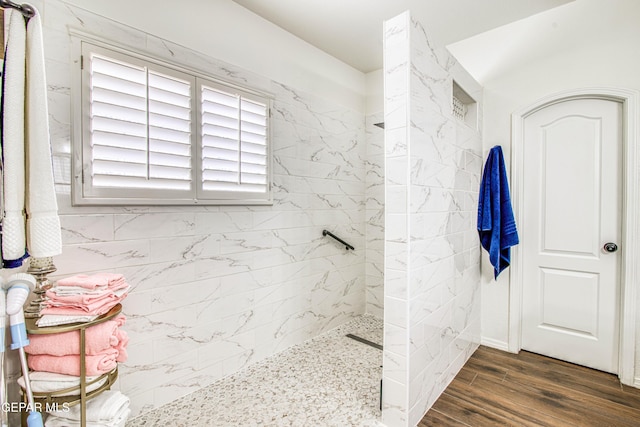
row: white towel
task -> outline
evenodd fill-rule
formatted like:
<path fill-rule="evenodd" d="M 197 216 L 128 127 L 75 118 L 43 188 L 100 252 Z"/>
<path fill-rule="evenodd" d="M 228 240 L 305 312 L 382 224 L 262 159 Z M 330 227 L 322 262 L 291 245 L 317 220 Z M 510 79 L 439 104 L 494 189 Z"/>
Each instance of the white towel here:
<path fill-rule="evenodd" d="M 28 20 L 26 40 L 26 65 L 27 87 L 26 121 L 27 191 L 26 207 L 27 215 L 27 246 L 30 256 L 37 258 L 51 257 L 62 253 L 61 228 L 55 191 L 49 129 L 47 99 L 47 89 L 45 72 L 42 27 L 40 15 L 36 9 L 36 14 Z"/>
<path fill-rule="evenodd" d="M 31 256 L 39 259 L 60 254 L 62 250 L 60 222 L 57 209 L 49 133 L 47 99 L 41 19 L 38 11 L 34 8 L 36 13 L 26 25 L 21 12 L 11 11 L 7 45 L 5 79 L 3 128 L 4 170 L 3 259 L 15 261 L 24 255 L 26 247 Z"/>
<path fill-rule="evenodd" d="M 86 425 L 88 427 L 125 427 L 126 423 L 131 411 L 127 407 L 118 418 L 112 422 L 107 423 L 99 422 L 87 422 Z M 46 419 L 45 423 L 45 427 L 72 427 L 81 426 L 81 421 L 69 420 L 55 416 L 49 415 Z"/>
<path fill-rule="evenodd" d="M 39 327 L 44 327 L 62 325 L 81 322 L 89 322 L 94 320 L 100 315 L 51 315 L 53 314 L 45 315 L 36 320 L 36 325 Z"/>
<path fill-rule="evenodd" d="M 46 393 L 57 391 L 72 387 L 79 387 L 80 383 L 80 377 L 41 371 L 31 371 L 29 375 L 31 388 L 33 392 Z M 95 383 L 87 386 L 86 390 L 89 392 L 98 388 L 106 382 L 108 378 L 105 378 Z M 24 389 L 25 387 L 25 382 L 23 377 L 19 377 L 17 381 L 20 386 Z M 79 394 L 78 390 L 64 394 L 58 394 L 58 396 L 76 395 Z M 86 377 L 86 382 L 88 383 L 98 378 L 97 376 L 90 377 Z"/>
<path fill-rule="evenodd" d="M 24 18 L 20 12 L 10 9 L 5 11 L 5 19 L 9 19 L 9 27 L 5 59 L 5 73 L 3 95 L 4 110 L 3 117 L 3 143 L 4 159 L 3 163 L 4 183 L 4 210 L 2 222 L 2 250 L 3 258 L 7 260 L 17 260 L 24 255 L 26 246 L 24 209 L 25 197 L 25 154 L 24 150 L 25 138 L 25 68 L 26 28 Z"/>
<path fill-rule="evenodd" d="M 108 390 L 93 398 L 87 402 L 86 411 L 86 417 L 87 425 L 106 425 L 110 426 L 120 424 L 124 415 L 125 419 L 128 415 L 130 399 L 119 391 L 112 390 Z M 68 410 L 51 411 L 46 424 L 48 427 L 51 416 L 66 421 L 70 425 L 77 425 L 72 422 L 79 423 L 80 417 L 80 405 L 75 405 L 68 408 Z M 54 425 L 65 425 L 63 424 L 51 424 Z"/>

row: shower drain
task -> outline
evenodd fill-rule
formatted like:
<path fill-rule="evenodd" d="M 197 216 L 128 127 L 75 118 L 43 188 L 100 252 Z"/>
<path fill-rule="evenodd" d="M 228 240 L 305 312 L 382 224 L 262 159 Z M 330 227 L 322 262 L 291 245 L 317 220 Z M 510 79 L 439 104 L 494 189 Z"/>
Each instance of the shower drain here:
<path fill-rule="evenodd" d="M 381 350 L 383 350 L 383 346 L 381 345 L 368 340 L 357 336 L 352 334 L 346 334 L 346 337 L 348 337 L 355 340 L 375 348 Z"/>

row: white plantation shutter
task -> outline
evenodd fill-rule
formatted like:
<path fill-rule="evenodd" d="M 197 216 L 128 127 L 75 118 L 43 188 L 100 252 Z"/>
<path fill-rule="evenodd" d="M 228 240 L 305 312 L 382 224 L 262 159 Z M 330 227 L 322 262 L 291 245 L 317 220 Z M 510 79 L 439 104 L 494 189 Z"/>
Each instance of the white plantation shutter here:
<path fill-rule="evenodd" d="M 242 90 L 154 60 L 82 41 L 82 89 L 80 102 L 82 114 L 81 142 L 73 144 L 82 151 L 82 167 L 74 166 L 74 204 L 270 204 L 269 99 L 249 90 Z"/>
<path fill-rule="evenodd" d="M 137 64 L 134 58 L 117 59 L 115 51 L 102 54 L 92 52 L 87 55 L 89 71 L 89 126 L 91 153 L 91 187 L 96 190 L 120 189 L 169 190 L 190 193 L 193 187 L 192 170 L 192 137 L 191 122 L 194 79 L 188 76 L 177 75 L 159 66 L 149 66 Z"/>
<path fill-rule="evenodd" d="M 234 197 L 233 193 L 267 194 L 269 188 L 268 173 L 268 128 L 267 124 L 268 110 L 268 101 L 255 96 L 208 82 L 201 85 L 202 175 L 202 189 L 204 193 L 208 192 L 225 193 L 218 197 Z"/>

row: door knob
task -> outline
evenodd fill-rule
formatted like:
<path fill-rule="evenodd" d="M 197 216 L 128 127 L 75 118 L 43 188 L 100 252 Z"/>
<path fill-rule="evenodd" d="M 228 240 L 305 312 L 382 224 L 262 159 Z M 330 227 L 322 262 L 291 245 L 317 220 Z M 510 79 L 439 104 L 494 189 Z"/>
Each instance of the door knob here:
<path fill-rule="evenodd" d="M 605 244 L 603 248 L 606 252 L 612 253 L 617 251 L 618 250 L 618 246 L 615 243 L 609 242 Z"/>

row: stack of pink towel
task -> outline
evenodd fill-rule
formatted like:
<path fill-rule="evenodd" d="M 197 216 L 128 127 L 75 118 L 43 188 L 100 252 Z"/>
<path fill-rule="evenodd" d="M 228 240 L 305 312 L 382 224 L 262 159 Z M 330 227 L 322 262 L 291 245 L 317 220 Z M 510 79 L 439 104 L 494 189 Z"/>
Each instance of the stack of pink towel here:
<path fill-rule="evenodd" d="M 29 335 L 30 344 L 24 350 L 29 354 L 28 361 L 29 368 L 35 371 L 42 371 L 75 376 L 80 376 L 80 330 L 55 334 L 39 335 Z M 113 319 L 90 327 L 85 330 L 85 347 L 86 353 L 85 364 L 87 376 L 95 376 L 109 372 L 115 368 L 118 362 L 125 362 L 127 358 L 126 347 L 129 340 L 126 332 L 120 329 L 127 318 L 123 315 L 119 315 Z"/>
<path fill-rule="evenodd" d="M 123 275 L 112 273 L 98 273 L 91 275 L 78 275 L 63 279 L 57 281 L 55 286 L 46 292 L 47 299 L 44 307 L 41 311 L 41 315 L 53 315 L 80 316 L 101 315 L 106 313 L 113 307 L 125 298 L 130 288 Z"/>

